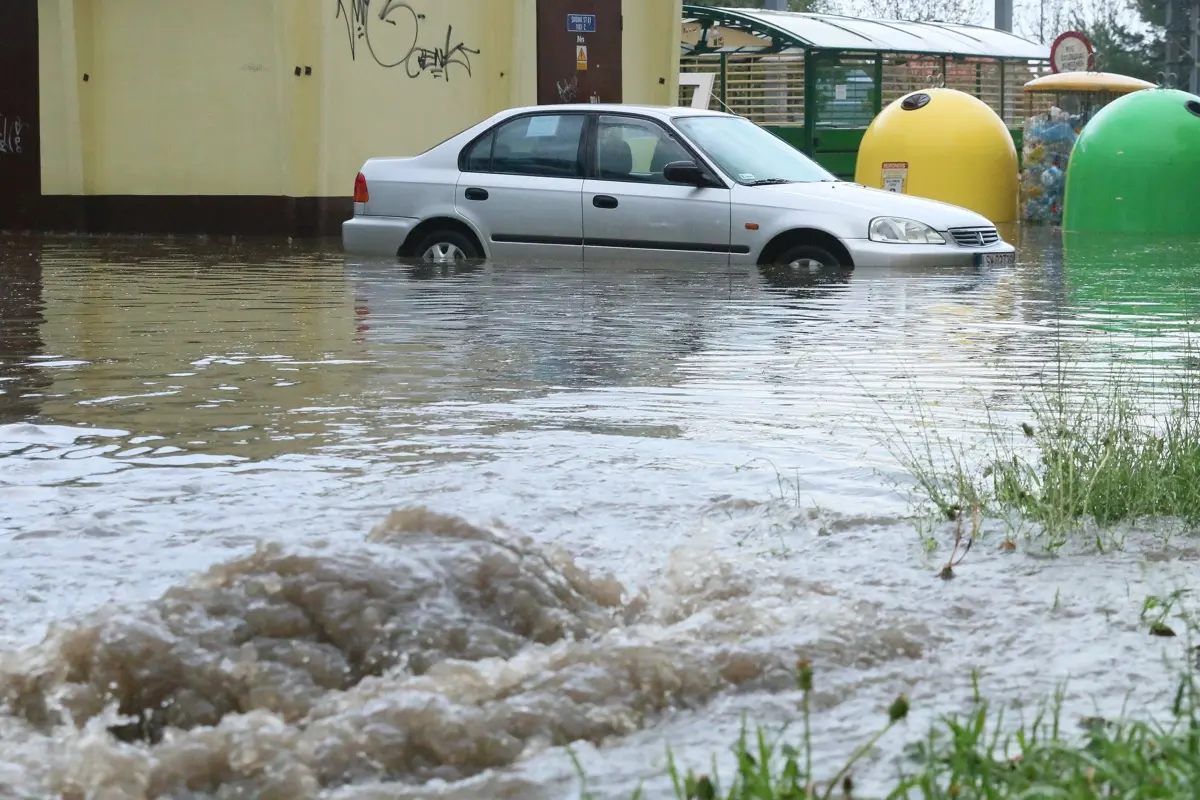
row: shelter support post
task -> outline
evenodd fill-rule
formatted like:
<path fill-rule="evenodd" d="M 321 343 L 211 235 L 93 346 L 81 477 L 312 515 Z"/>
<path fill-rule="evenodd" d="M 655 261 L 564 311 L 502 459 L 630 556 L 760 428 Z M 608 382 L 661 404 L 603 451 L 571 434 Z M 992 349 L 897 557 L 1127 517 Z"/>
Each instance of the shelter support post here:
<path fill-rule="evenodd" d="M 814 141 L 817 110 L 817 69 L 819 54 L 811 50 L 807 50 L 804 54 L 804 130 L 805 153 L 811 157 L 815 151 Z"/>
<path fill-rule="evenodd" d="M 881 53 L 877 53 L 875 57 L 874 66 L 874 83 L 873 114 L 877 116 L 882 111 L 883 87 L 883 57 Z"/>
<path fill-rule="evenodd" d="M 1009 121 L 1007 114 L 1007 89 L 1006 84 L 1007 62 L 1003 60 L 998 60 L 1000 73 L 999 80 L 999 95 L 1000 115 L 1002 120 L 1007 124 Z"/>
<path fill-rule="evenodd" d="M 1200 91 L 1200 2 L 1196 0 L 1167 0 L 1165 12 L 1165 72 L 1172 77 L 1176 88 L 1184 88 L 1193 93 Z"/>
<path fill-rule="evenodd" d="M 728 62 L 727 53 L 722 52 L 720 55 L 720 76 L 721 80 L 720 93 L 720 99 L 722 107 L 721 111 L 728 111 L 728 107 L 727 103 L 728 99 L 727 89 L 728 69 Z"/>

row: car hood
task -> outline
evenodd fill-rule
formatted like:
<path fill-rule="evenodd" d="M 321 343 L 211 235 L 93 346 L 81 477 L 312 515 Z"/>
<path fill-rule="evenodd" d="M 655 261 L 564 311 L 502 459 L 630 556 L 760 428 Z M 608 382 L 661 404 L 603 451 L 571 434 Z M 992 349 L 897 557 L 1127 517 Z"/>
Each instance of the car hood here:
<path fill-rule="evenodd" d="M 738 187 L 739 201 L 752 204 L 756 203 L 799 210 L 818 210 L 840 212 L 857 212 L 871 216 L 892 216 L 908 218 L 921 222 L 941 231 L 951 227 L 995 227 L 988 219 L 967 209 L 943 202 L 866 187 L 858 184 L 840 181 L 784 184 L 755 187 Z"/>

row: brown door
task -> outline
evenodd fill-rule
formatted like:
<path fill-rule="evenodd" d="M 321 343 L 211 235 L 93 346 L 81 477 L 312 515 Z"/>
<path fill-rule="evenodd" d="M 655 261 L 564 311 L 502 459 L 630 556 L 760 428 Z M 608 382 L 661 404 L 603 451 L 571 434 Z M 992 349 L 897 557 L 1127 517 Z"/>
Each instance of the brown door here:
<path fill-rule="evenodd" d="M 585 102 L 622 103 L 622 27 L 621 0 L 537 0 L 538 104 L 551 104 Z"/>
<path fill-rule="evenodd" d="M 1 0 L 0 5 L 0 230 L 31 228 L 38 224 L 37 213 L 41 190 L 39 132 L 39 84 L 37 0 Z"/>

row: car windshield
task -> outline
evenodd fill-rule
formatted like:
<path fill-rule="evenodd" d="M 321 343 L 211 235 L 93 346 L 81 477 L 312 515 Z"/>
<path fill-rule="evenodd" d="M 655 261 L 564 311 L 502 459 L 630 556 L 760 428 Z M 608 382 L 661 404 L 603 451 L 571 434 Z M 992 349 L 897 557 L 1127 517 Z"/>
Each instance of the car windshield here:
<path fill-rule="evenodd" d="M 776 183 L 838 181 L 835 176 L 778 137 L 746 119 L 738 117 L 697 116 L 678 118 L 674 121 L 691 141 L 733 179 L 745 185 L 762 185 Z"/>

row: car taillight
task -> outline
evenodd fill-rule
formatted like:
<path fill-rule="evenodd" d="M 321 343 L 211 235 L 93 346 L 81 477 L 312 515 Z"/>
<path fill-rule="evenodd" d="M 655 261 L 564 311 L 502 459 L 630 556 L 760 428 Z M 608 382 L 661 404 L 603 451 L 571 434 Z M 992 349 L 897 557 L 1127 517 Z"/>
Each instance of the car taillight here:
<path fill-rule="evenodd" d="M 369 200 L 369 193 L 366 178 L 361 172 L 356 175 L 354 190 L 354 196 L 353 201 L 356 203 L 367 203 Z"/>

